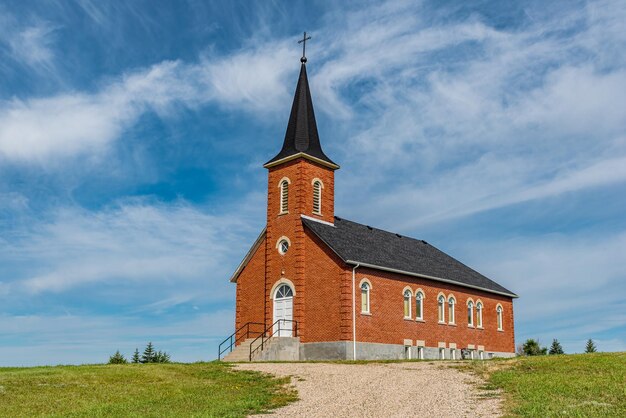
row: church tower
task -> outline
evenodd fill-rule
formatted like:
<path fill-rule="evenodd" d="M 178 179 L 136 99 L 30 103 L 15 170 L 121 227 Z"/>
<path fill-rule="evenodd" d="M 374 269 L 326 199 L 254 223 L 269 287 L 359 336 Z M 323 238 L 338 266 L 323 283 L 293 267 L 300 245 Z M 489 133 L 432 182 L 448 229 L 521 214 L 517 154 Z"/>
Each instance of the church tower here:
<path fill-rule="evenodd" d="M 322 150 L 317 128 L 306 68 L 306 58 L 303 57 L 290 115 L 282 148 L 278 154 L 263 166 L 268 169 L 268 184 L 266 244 L 266 295 L 271 301 L 276 290 L 272 284 L 280 279 L 294 290 L 292 310 L 293 319 L 299 323 L 299 335 L 306 335 L 306 326 L 303 315 L 304 311 L 305 267 L 305 235 L 302 219 L 308 217 L 330 223 L 334 223 L 334 171 L 339 168 Z M 266 306 L 265 323 L 271 323 L 276 314 L 276 307 Z"/>

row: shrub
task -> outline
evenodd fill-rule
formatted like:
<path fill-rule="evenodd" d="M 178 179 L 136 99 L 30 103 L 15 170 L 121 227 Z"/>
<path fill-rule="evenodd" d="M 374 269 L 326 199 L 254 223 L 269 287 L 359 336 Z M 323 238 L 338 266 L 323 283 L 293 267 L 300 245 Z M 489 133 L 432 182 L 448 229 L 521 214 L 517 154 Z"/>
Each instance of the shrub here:
<path fill-rule="evenodd" d="M 527 339 L 522 348 L 524 355 L 528 356 L 532 356 L 543 355 L 547 354 L 547 347 L 541 347 L 539 341 L 532 339 Z"/>
<path fill-rule="evenodd" d="M 549 352 L 550 355 L 564 354 L 564 351 L 561 345 L 558 341 L 557 339 L 553 339 L 552 345 L 551 346 Z"/>
<path fill-rule="evenodd" d="M 126 364 L 127 362 L 126 358 L 117 350 L 114 355 L 110 356 L 108 364 Z"/>
<path fill-rule="evenodd" d="M 154 358 L 154 362 L 157 363 L 170 363 L 171 361 L 170 356 L 168 353 L 160 351 L 158 351 L 155 356 Z"/>

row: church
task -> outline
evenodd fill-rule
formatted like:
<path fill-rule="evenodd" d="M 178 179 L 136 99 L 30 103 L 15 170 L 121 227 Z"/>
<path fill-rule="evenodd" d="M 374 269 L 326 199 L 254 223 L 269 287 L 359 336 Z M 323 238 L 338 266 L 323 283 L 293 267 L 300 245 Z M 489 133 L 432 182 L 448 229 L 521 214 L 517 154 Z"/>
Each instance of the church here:
<path fill-rule="evenodd" d="M 307 74 L 304 54 L 282 149 L 264 165 L 268 172 L 267 207 L 267 223 L 230 279 L 236 286 L 236 315 L 235 332 L 220 345 L 219 356 L 227 361 L 292 360 L 446 359 L 510 357 L 515 355 L 513 302 L 517 295 L 425 241 L 361 224 L 336 216 L 334 210 L 335 172 L 341 167 L 324 153 L 319 137 Z"/>

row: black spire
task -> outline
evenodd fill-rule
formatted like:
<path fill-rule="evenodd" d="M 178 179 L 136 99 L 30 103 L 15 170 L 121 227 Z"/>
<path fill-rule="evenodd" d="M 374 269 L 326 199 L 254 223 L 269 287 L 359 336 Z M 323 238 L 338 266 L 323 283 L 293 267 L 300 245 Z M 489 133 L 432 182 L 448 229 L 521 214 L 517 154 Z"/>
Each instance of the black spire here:
<path fill-rule="evenodd" d="M 299 156 L 313 160 L 336 169 L 340 167 L 326 156 L 322 150 L 318 134 L 312 101 L 308 81 L 305 63 L 303 61 L 301 68 L 298 82 L 295 93 L 288 124 L 282 149 L 278 154 L 263 166 L 270 167 L 283 160 L 287 160 L 291 157 L 296 158 Z"/>

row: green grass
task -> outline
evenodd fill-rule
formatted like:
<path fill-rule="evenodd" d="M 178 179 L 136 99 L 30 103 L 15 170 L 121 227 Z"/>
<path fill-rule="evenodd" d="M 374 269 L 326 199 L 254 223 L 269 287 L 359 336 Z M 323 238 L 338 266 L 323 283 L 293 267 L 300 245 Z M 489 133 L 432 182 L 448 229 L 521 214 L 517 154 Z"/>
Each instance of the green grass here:
<path fill-rule="evenodd" d="M 476 361 L 460 367 L 467 367 L 487 378 L 488 384 L 483 389 L 502 389 L 504 393 L 506 413 L 511 416 L 544 417 L 560 416 L 575 417 L 626 417 L 626 353 L 598 353 L 592 354 L 527 357 L 508 360 L 481 362 Z"/>
<path fill-rule="evenodd" d="M 124 416 L 160 417 L 167 416 L 228 417 L 241 417 L 282 406 L 297 399 L 295 391 L 288 386 L 289 378 L 278 379 L 257 372 L 233 370 L 228 364 L 214 362 L 187 364 L 102 365 L 66 366 L 22 368 L 0 368 L 0 417 L 51 416 L 75 417 Z"/>

